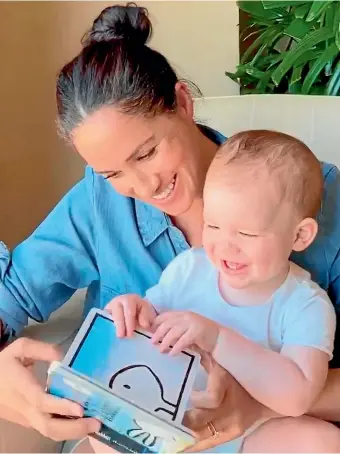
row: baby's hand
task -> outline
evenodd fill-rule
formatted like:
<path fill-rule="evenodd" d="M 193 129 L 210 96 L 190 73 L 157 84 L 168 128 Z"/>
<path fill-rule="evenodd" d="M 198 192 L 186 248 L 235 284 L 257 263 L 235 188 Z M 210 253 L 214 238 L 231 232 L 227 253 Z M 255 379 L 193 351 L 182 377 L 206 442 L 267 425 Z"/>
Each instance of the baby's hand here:
<path fill-rule="evenodd" d="M 153 344 L 161 343 L 159 347 L 162 352 L 170 351 L 170 355 L 176 355 L 186 348 L 196 345 L 202 350 L 206 352 L 212 352 L 216 344 L 219 333 L 219 325 L 209 319 L 195 313 L 186 311 L 187 312 L 166 312 L 157 316 L 154 325 L 154 333 L 152 339 Z M 170 350 L 170 346 L 174 347 Z"/>
<path fill-rule="evenodd" d="M 111 314 L 116 326 L 117 337 L 131 337 L 134 331 L 138 325 L 145 329 L 150 329 L 157 315 L 155 310 L 149 302 L 143 299 L 139 295 L 133 294 L 127 294 L 116 297 L 109 302 L 105 309 Z"/>

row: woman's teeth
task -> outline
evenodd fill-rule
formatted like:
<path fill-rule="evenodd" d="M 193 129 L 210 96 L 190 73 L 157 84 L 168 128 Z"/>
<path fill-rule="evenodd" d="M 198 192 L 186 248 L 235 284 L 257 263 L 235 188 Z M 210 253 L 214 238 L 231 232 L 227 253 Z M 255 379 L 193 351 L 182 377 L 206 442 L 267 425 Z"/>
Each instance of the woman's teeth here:
<path fill-rule="evenodd" d="M 158 200 L 163 200 L 167 198 L 172 192 L 174 188 L 176 179 L 176 177 L 175 175 L 169 184 L 162 192 L 158 194 L 153 196 L 152 198 Z"/>

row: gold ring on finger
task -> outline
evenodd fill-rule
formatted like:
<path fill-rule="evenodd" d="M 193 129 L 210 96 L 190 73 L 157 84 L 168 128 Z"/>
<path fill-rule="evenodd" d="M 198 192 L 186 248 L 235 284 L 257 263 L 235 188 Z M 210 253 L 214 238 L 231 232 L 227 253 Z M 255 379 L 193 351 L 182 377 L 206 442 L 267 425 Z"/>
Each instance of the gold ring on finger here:
<path fill-rule="evenodd" d="M 207 425 L 212 437 L 215 438 L 219 435 L 219 432 L 211 421 L 207 423 Z"/>

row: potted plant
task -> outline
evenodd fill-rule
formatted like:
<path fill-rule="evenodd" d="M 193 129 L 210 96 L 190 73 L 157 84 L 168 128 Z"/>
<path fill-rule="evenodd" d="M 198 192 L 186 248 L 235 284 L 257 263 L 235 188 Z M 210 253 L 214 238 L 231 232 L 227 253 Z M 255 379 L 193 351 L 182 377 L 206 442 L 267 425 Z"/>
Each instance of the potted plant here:
<path fill-rule="evenodd" d="M 340 95 L 340 2 L 335 0 L 320 1 L 276 0 L 260 0 L 256 1 L 237 1 L 238 7 L 248 18 L 246 27 L 240 36 L 241 40 L 252 41 L 241 57 L 240 62 L 235 72 L 226 72 L 227 76 L 239 84 L 241 88 L 241 93 L 284 93 L 305 94 Z"/>

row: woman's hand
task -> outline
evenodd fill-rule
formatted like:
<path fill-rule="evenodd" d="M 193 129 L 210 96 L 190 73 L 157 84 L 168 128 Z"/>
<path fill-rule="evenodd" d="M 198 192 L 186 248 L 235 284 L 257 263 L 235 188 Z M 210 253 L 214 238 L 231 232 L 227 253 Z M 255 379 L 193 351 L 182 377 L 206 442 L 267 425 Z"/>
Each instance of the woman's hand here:
<path fill-rule="evenodd" d="M 62 356 L 54 346 L 41 342 L 24 338 L 20 338 L 0 351 L 0 417 L 37 430 L 45 436 L 57 441 L 81 438 L 100 429 L 100 424 L 97 420 L 90 418 L 82 418 L 83 410 L 81 406 L 68 400 L 55 397 L 46 393 L 34 377 L 31 368 L 36 361 L 49 361 L 60 360 Z M 60 418 L 54 415 L 79 417 L 77 419 Z"/>
<path fill-rule="evenodd" d="M 187 412 L 184 421 L 184 425 L 195 432 L 197 437 L 197 443 L 193 446 L 189 448 L 186 452 L 194 452 L 203 451 L 225 443 L 241 435 L 255 422 L 262 419 L 278 416 L 269 409 L 253 399 L 226 370 L 213 360 L 210 355 L 203 354 L 202 359 L 202 364 L 208 373 L 208 380 L 207 389 L 202 392 L 194 392 L 192 396 L 192 402 L 195 408 Z"/>

